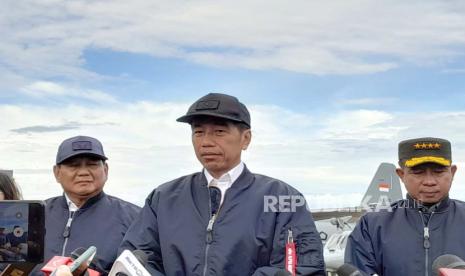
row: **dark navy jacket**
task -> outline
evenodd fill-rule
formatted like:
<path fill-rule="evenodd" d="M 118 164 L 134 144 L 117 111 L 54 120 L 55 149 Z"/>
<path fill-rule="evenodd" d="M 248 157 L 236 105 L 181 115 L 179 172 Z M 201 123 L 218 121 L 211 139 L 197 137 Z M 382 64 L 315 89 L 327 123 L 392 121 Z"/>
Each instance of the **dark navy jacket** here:
<path fill-rule="evenodd" d="M 70 256 L 70 253 L 77 248 L 82 247 L 86 249 L 93 244 L 97 249 L 97 265 L 99 269 L 109 270 L 117 256 L 118 247 L 130 225 L 140 211 L 140 207 L 112 196 L 102 193 L 90 199 L 74 214 L 65 251 L 65 256 Z M 54 256 L 61 256 L 65 239 L 63 234 L 69 217 L 69 212 L 67 202 L 64 195 L 46 200 L 45 217 L 46 232 L 45 241 L 45 263 Z"/>
<path fill-rule="evenodd" d="M 360 220 L 357 226 L 349 237 L 345 254 L 345 261 L 354 265 L 367 273 L 386 276 L 403 275 L 432 275 L 432 262 L 442 254 L 453 254 L 465 260 L 465 240 L 464 236 L 465 218 L 465 203 L 460 201 L 447 198 L 443 200 L 438 204 L 429 209 L 421 205 L 408 196 L 408 198 L 397 202 L 392 205 L 392 212 L 387 211 L 367 213 Z"/>
<path fill-rule="evenodd" d="M 264 196 L 291 195 L 300 196 L 300 193 L 290 186 L 278 180 L 264 176 L 250 173 L 245 167 L 243 172 L 227 191 L 212 230 L 211 235 L 207 235 L 207 226 L 211 217 L 209 193 L 205 176 L 202 172 L 182 177 L 157 187 L 148 197 L 140 215 L 127 232 L 120 249 L 140 249 L 150 253 L 149 268 L 152 275 L 220 275 L 224 276 L 273 275 L 284 267 L 285 245 L 289 228 L 292 232 L 297 245 L 298 263 L 298 275 L 325 275 L 321 241 L 310 213 L 305 206 L 297 207 L 295 212 L 264 212 Z"/>

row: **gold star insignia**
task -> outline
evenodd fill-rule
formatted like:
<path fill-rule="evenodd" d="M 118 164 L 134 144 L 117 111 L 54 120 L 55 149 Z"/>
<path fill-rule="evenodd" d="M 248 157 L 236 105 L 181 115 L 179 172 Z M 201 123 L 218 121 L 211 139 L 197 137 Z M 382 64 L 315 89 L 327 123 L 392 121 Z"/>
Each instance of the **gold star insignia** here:
<path fill-rule="evenodd" d="M 437 143 L 435 143 L 434 146 L 435 149 L 440 149 L 441 148 L 441 144 Z"/>
<path fill-rule="evenodd" d="M 421 147 L 422 146 L 418 143 L 417 142 L 414 146 L 415 149 L 420 149 Z"/>
<path fill-rule="evenodd" d="M 421 148 L 424 149 L 428 148 L 427 147 L 427 145 L 428 144 L 425 143 L 421 144 Z"/>
<path fill-rule="evenodd" d="M 433 149 L 433 144 L 431 143 L 429 143 L 428 146 L 429 149 Z"/>

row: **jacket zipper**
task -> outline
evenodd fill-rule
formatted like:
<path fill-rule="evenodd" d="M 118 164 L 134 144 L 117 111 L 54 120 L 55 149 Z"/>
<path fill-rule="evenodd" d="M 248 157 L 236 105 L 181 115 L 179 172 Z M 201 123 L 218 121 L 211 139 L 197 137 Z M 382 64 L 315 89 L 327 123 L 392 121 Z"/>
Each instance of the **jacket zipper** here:
<path fill-rule="evenodd" d="M 65 256 L 66 247 L 68 242 L 68 239 L 70 235 L 70 230 L 72 221 L 74 216 L 76 212 L 74 211 L 69 211 L 69 217 L 67 222 L 63 233 L 64 240 L 63 249 L 62 247 L 62 252 L 61 256 Z"/>
<path fill-rule="evenodd" d="M 429 276 L 429 271 L 428 267 L 429 261 L 429 249 L 431 245 L 430 241 L 429 224 L 430 220 L 431 222 L 432 217 L 434 214 L 434 212 L 431 212 L 431 214 L 428 220 L 425 224 L 422 212 L 420 210 L 419 213 L 424 227 L 423 232 L 423 246 L 425 250 L 425 276 Z"/>
<path fill-rule="evenodd" d="M 206 230 L 207 231 L 206 238 L 206 243 L 205 254 L 204 263 L 203 276 L 207 276 L 207 272 L 208 264 L 207 266 L 209 248 L 213 240 L 213 225 L 216 220 L 225 201 L 227 193 L 227 190 L 224 195 L 223 204 L 222 202 L 216 213 L 212 215 L 208 223 Z M 209 199 L 209 213 L 211 213 L 211 202 Z"/>

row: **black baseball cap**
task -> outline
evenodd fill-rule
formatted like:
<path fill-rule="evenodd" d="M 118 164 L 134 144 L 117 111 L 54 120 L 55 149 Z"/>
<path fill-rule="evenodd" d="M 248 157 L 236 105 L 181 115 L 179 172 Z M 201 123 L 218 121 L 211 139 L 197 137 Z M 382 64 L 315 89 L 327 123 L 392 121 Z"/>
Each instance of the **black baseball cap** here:
<path fill-rule="evenodd" d="M 191 124 L 194 117 L 203 116 L 208 116 L 221 118 L 229 120 L 246 124 L 249 127 L 251 127 L 251 123 L 250 116 L 249 112 L 244 104 L 239 101 L 236 97 L 225 94 L 217 93 L 211 93 L 202 97 L 192 104 L 185 115 L 177 119 L 178 122 L 182 122 Z"/>
<path fill-rule="evenodd" d="M 399 162 L 407 167 L 413 167 L 425 163 L 436 163 L 445 166 L 450 166 L 452 162 L 451 143 L 447 140 L 439 138 L 427 137 L 422 138 L 418 138 L 401 141 L 398 148 Z"/>
<path fill-rule="evenodd" d="M 88 155 L 96 157 L 103 160 L 109 159 L 105 156 L 101 142 L 95 138 L 87 136 L 76 136 L 67 139 L 62 142 L 59 147 L 56 158 L 56 164 L 60 164 L 66 160 L 72 157 L 79 155 Z"/>

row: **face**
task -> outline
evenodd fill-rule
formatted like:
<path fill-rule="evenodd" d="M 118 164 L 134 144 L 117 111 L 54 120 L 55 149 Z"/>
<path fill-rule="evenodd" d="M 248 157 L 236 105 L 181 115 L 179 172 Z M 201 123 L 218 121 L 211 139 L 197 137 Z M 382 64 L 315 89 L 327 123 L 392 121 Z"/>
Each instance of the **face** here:
<path fill-rule="evenodd" d="M 66 160 L 62 164 L 54 166 L 54 172 L 56 181 L 62 185 L 63 189 L 72 200 L 75 199 L 81 200 L 90 198 L 96 195 L 102 191 L 108 175 L 108 165 L 102 160 L 87 156 L 77 156 L 77 157 Z"/>
<path fill-rule="evenodd" d="M 5 198 L 5 196 L 3 192 L 1 190 L 0 193 L 0 200 L 4 200 Z"/>
<path fill-rule="evenodd" d="M 242 150 L 246 150 L 251 140 L 251 133 L 250 129 L 242 130 L 232 123 L 224 120 L 215 121 L 201 120 L 194 120 L 191 125 L 192 129 L 192 140 L 195 152 L 197 157 L 200 162 L 209 173 L 216 178 L 218 178 L 240 163 Z"/>
<path fill-rule="evenodd" d="M 457 169 L 455 165 L 449 166 L 443 166 L 433 163 L 426 163 L 410 168 L 401 168 L 397 169 L 397 173 L 404 184 L 410 196 L 419 201 L 425 203 L 436 203 L 438 202 L 448 195 L 452 182 L 454 176 Z"/>

